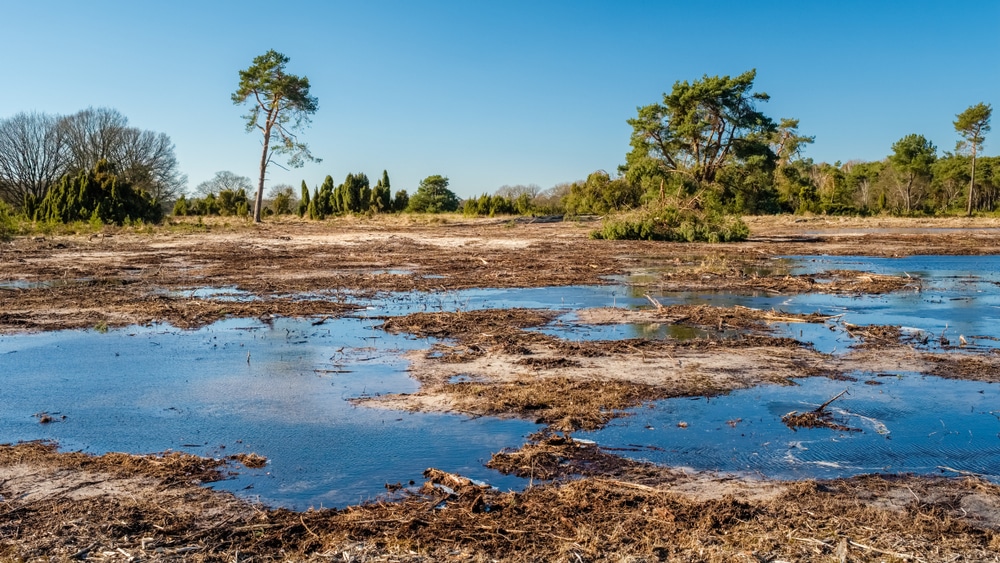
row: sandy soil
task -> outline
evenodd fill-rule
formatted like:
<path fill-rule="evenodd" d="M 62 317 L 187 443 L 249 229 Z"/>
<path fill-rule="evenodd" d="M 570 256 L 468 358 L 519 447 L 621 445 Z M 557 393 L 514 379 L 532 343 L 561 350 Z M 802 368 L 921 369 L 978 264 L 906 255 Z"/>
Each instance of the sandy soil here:
<path fill-rule="evenodd" d="M 825 318 L 739 308 L 665 307 L 651 300 L 649 310 L 597 309 L 579 313 L 589 324 L 647 322 L 691 326 L 706 335 L 692 340 L 642 339 L 608 342 L 571 342 L 529 330 L 553 320 L 555 312 L 515 310 L 420 314 L 384 319 L 384 330 L 437 337 L 442 343 L 411 356 L 411 373 L 422 385 L 416 394 L 378 397 L 380 407 L 530 418 L 546 423 L 549 430 L 515 452 L 497 452 L 490 465 L 540 483 L 522 493 L 498 493 L 432 470 L 421 492 L 399 492 L 395 502 L 302 513 L 257 506 L 199 486 L 239 467 L 188 456 L 82 456 L 38 444 L 0 447 L 0 558 L 19 560 L 93 560 L 601 561 L 1000 561 L 1000 488 L 970 476 L 946 477 L 873 476 L 827 482 L 773 483 L 686 472 L 628 461 L 557 433 L 601 426 L 623 409 L 655 398 L 710 394 L 803 376 L 841 377 L 849 371 L 905 370 L 984 381 L 1000 381 L 1000 358 L 957 346 L 933 351 L 907 340 L 896 327 L 850 327 L 863 341 L 847 355 L 828 356 L 768 330 L 772 322 L 836 322 Z M 821 291 L 855 294 L 916 290 L 918 280 L 862 272 L 828 272 L 810 277 L 767 272 L 774 256 L 804 254 L 884 255 L 994 253 L 1000 246 L 1000 221 L 989 219 L 902 220 L 898 219 L 750 218 L 750 242 L 720 245 L 593 241 L 586 236 L 597 224 L 493 220 L 345 219 L 319 223 L 288 221 L 258 226 L 222 223 L 171 225 L 149 234 L 110 229 L 98 234 L 22 237 L 0 247 L 0 333 L 167 322 L 193 328 L 224 317 L 335 316 L 350 312 L 344 296 L 394 290 L 436 291 L 480 287 L 521 287 L 607 283 L 607 276 L 639 272 L 650 287 L 677 289 L 725 288 L 782 294 Z M 245 298 L 235 301 L 194 294 L 199 287 L 230 287 Z"/>

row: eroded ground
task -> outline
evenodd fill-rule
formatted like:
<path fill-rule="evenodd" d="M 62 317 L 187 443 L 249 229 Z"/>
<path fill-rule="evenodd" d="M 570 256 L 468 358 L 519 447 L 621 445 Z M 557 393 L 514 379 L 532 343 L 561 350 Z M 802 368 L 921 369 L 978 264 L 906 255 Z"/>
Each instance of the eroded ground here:
<path fill-rule="evenodd" d="M 433 348 L 411 354 L 411 374 L 422 385 L 416 393 L 367 399 L 381 407 L 528 418 L 546 423 L 548 430 L 518 451 L 496 453 L 490 467 L 531 478 L 536 485 L 521 493 L 499 493 L 433 470 L 421 492 L 400 492 L 396 502 L 301 513 L 258 506 L 198 486 L 239 468 L 190 457 L 81 456 L 34 444 L 0 448 L 0 556 L 11 559 L 178 560 L 479 560 L 888 561 L 1000 561 L 1000 488 L 974 477 L 940 478 L 872 476 L 826 482 L 772 483 L 694 474 L 626 460 L 559 433 L 601 426 L 624 409 L 658 398 L 712 394 L 805 376 L 848 377 L 850 373 L 901 370 L 993 382 L 1000 381 L 1000 357 L 956 344 L 930 348 L 894 327 L 844 327 L 860 340 L 849 353 L 832 356 L 772 332 L 772 323 L 837 323 L 833 318 L 734 307 L 664 306 L 651 297 L 649 308 L 638 312 L 615 308 L 580 311 L 580 321 L 590 324 L 658 323 L 698 329 L 700 338 L 569 341 L 536 330 L 556 320 L 557 312 L 519 309 L 422 313 L 382 319 L 384 330 L 438 338 Z M 1000 224 L 992 220 L 901 221 L 762 218 L 750 220 L 754 238 L 743 244 L 709 245 L 592 241 L 586 236 L 595 224 L 482 220 L 429 223 L 394 219 L 170 227 L 151 235 L 115 230 L 96 235 L 21 238 L 0 247 L 0 332 L 13 332 L 167 322 L 182 327 L 201 326 L 223 317 L 337 316 L 356 308 L 348 297 L 386 291 L 601 284 L 611 276 L 657 268 L 643 284 L 669 290 L 732 289 L 784 294 L 824 291 L 852 295 L 919 290 L 919 279 L 866 272 L 831 271 L 804 277 L 769 271 L 773 255 L 820 254 L 884 255 L 992 253 L 1000 240 Z M 229 294 L 202 292 L 202 288 L 228 288 Z"/>

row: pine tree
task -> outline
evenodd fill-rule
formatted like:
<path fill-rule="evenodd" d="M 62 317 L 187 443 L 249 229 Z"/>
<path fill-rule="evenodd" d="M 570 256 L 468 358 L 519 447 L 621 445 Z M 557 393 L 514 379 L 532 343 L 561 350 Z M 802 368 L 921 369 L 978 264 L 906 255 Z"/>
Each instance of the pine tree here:
<path fill-rule="evenodd" d="M 305 216 L 308 211 L 310 202 L 310 196 L 308 188 L 304 179 L 301 184 L 301 193 L 300 200 L 298 208 L 298 215 L 300 218 Z"/>

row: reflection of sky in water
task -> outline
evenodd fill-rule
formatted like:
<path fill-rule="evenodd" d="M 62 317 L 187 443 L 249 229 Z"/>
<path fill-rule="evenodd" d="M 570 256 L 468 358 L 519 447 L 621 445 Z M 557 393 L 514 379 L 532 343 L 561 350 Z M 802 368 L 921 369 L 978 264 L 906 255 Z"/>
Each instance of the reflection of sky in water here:
<path fill-rule="evenodd" d="M 520 487 L 523 481 L 485 469 L 482 464 L 499 448 L 518 446 L 537 426 L 526 422 L 444 415 L 400 413 L 352 406 L 348 398 L 391 392 L 413 392 L 416 386 L 396 353 L 428 344 L 374 330 L 374 322 L 347 318 L 313 327 L 309 321 L 278 319 L 271 328 L 252 320 L 228 320 L 197 331 L 134 327 L 105 334 L 77 330 L 0 338 L 0 442 L 53 438 L 68 450 L 150 452 L 172 449 L 219 457 L 249 450 L 268 456 L 270 463 L 261 470 L 241 469 L 240 477 L 214 485 L 268 502 L 297 507 L 346 505 L 383 493 L 386 482 L 417 480 L 428 466 L 458 472 L 504 487 Z M 41 426 L 33 415 L 44 410 L 67 420 Z"/>
<path fill-rule="evenodd" d="M 941 466 L 982 474 L 1000 482 L 1000 384 L 945 380 L 912 374 L 884 377 L 856 373 L 860 381 L 848 382 L 817 378 L 799 380 L 799 386 L 763 386 L 712 398 L 687 398 L 666 400 L 630 411 L 633 415 L 616 420 L 603 430 L 576 434 L 634 458 L 704 470 L 752 473 L 788 479 L 842 476 L 874 472 L 901 472 L 934 473 Z M 850 392 L 828 406 L 837 421 L 862 432 L 842 432 L 824 428 L 791 430 L 780 421 L 788 411 L 811 411 L 846 388 Z M 866 380 L 878 381 L 881 385 L 865 385 Z M 688 427 L 677 427 L 682 420 Z"/>
<path fill-rule="evenodd" d="M 956 340 L 960 334 L 987 348 L 998 344 L 975 336 L 1000 337 L 1000 257 L 923 257 L 888 259 L 810 257 L 776 262 L 776 270 L 801 273 L 854 268 L 882 274 L 907 273 L 922 280 L 922 290 L 875 296 L 785 295 L 739 295 L 717 292 L 665 293 L 619 285 L 392 293 L 369 301 L 336 292 L 331 295 L 365 306 L 348 317 L 315 325 L 309 320 L 277 319 L 270 326 L 255 320 L 227 320 L 196 331 L 133 327 L 101 334 L 89 330 L 0 337 L 0 441 L 58 439 L 65 450 L 147 452 L 176 449 L 217 457 L 252 450 L 271 459 L 267 467 L 215 485 L 261 500 L 296 507 L 345 505 L 380 494 L 386 482 L 417 480 L 427 466 L 458 472 L 504 487 L 522 486 L 523 480 L 503 476 L 482 467 L 493 451 L 519 445 L 537 426 L 527 422 L 445 415 L 401 413 L 352 406 L 348 398 L 417 389 L 399 353 L 428 347 L 432 342 L 377 331 L 380 315 L 522 307 L 563 311 L 558 321 L 537 330 L 571 340 L 704 337 L 703 330 L 666 324 L 579 325 L 572 311 L 595 307 L 648 308 L 647 291 L 664 304 L 737 305 L 798 313 L 841 315 L 841 323 L 900 325 Z M 592 435 L 601 445 L 635 449 L 634 455 L 664 463 L 730 471 L 755 471 L 783 477 L 830 476 L 877 470 L 927 472 L 938 464 L 996 476 L 1000 462 L 997 416 L 988 413 L 1000 403 L 996 386 L 907 375 L 876 387 L 810 378 L 798 387 L 763 387 L 712 399 L 664 401 Z M 853 393 L 835 404 L 863 434 L 804 429 L 792 434 L 779 420 L 783 413 L 820 403 L 848 385 Z M 853 342 L 841 324 L 777 323 L 776 333 L 812 343 L 822 352 L 844 352 Z M 242 299 L 242 293 L 232 288 L 194 289 L 199 297 Z M 42 426 L 33 415 L 44 410 L 67 420 Z M 891 437 L 878 433 L 876 423 L 885 425 Z M 681 418 L 690 424 L 685 431 L 675 426 Z M 725 422 L 742 417 L 734 429 Z"/>

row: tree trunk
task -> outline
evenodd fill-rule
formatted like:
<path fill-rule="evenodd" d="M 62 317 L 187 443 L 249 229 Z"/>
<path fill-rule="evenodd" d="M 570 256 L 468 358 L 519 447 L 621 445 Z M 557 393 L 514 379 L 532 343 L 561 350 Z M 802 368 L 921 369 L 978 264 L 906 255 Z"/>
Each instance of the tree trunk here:
<path fill-rule="evenodd" d="M 262 155 L 260 165 L 260 172 L 258 188 L 255 199 L 254 214 L 254 223 L 262 223 L 261 215 L 264 185 L 265 179 L 271 129 L 271 124 L 269 121 L 265 128 Z"/>
<path fill-rule="evenodd" d="M 967 206 L 967 216 L 971 217 L 973 209 L 974 188 L 976 161 L 976 146 L 973 141 L 972 148 L 972 167 Z"/>

